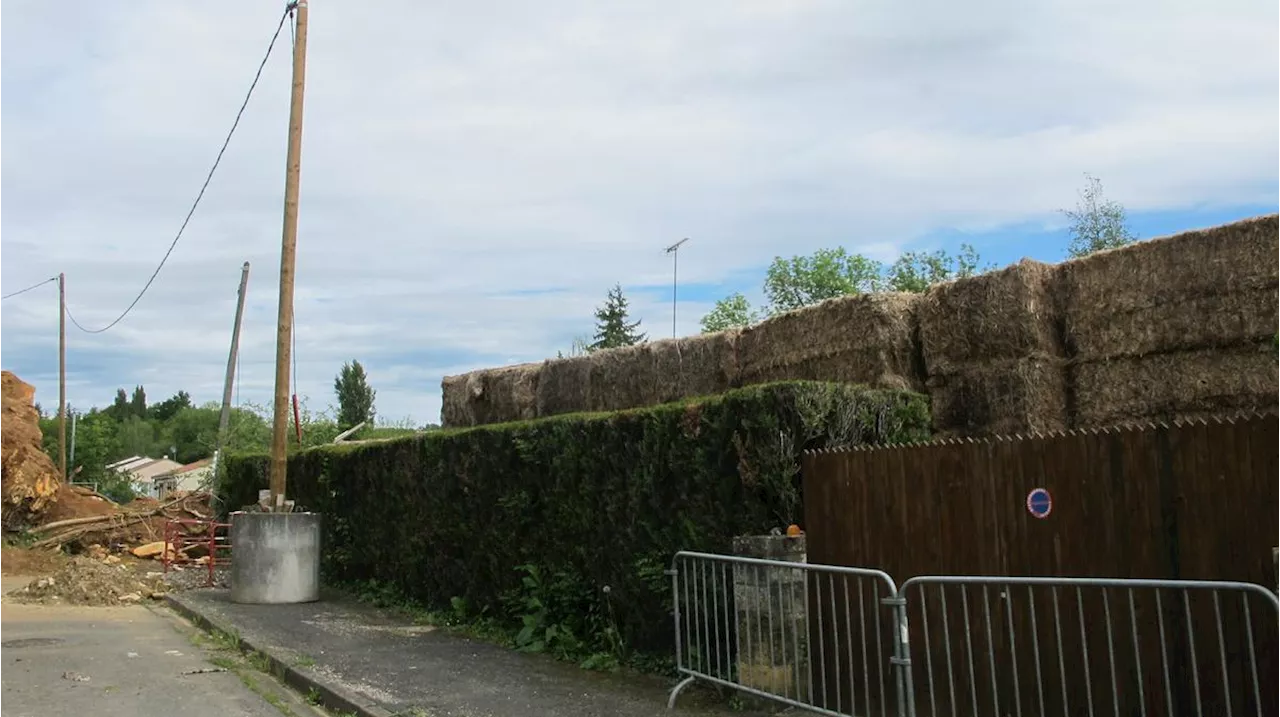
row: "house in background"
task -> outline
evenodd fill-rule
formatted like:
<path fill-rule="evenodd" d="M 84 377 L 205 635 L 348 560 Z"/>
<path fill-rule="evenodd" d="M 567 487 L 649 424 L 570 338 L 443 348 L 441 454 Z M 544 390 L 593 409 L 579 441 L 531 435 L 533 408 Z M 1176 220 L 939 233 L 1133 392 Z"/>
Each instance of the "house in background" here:
<path fill-rule="evenodd" d="M 154 477 L 155 497 L 163 498 L 176 491 L 194 491 L 199 490 L 211 479 L 213 464 L 213 458 L 208 458 L 181 466 L 171 471 Z"/>
<path fill-rule="evenodd" d="M 155 488 L 155 477 L 182 468 L 182 464 L 172 461 L 167 455 L 159 459 L 155 459 L 144 456 L 135 456 L 107 465 L 108 470 L 127 475 L 136 494 L 154 498 L 158 497 Z"/>

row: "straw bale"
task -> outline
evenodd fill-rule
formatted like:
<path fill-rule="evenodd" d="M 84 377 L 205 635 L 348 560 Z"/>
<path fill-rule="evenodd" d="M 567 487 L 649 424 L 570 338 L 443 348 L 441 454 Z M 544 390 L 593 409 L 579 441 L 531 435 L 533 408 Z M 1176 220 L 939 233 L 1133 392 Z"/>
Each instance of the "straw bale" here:
<path fill-rule="evenodd" d="M 1077 358 L 1085 361 L 1251 343 L 1275 334 L 1277 319 L 1278 251 L 1280 247 L 1280 225 L 1276 214 L 1142 242 L 1061 264 L 1061 290 L 1066 340 Z"/>
<path fill-rule="evenodd" d="M 458 376 L 445 377 L 442 382 L 442 424 L 447 427 L 463 427 L 536 418 L 536 396 L 541 364 L 522 364 L 513 366 L 475 371 Z"/>
<path fill-rule="evenodd" d="M 985 364 L 974 364 L 952 373 L 932 376 L 928 382 L 935 432 L 949 436 L 1006 435 L 1033 432 L 1059 431 L 1068 428 L 1068 410 L 1065 362 L 1058 359 L 1029 358 L 996 361 Z"/>
<path fill-rule="evenodd" d="M 921 297 L 915 294 L 884 293 L 841 297 L 776 316 L 743 331 L 737 344 L 742 384 L 748 385 L 780 380 L 810 379 L 899 388 L 922 389 L 923 377 L 918 369 L 915 329 L 915 309 Z"/>
<path fill-rule="evenodd" d="M 441 418 L 442 426 L 447 428 L 475 426 L 475 417 L 470 408 L 468 396 L 468 383 L 472 373 L 453 376 L 447 376 L 442 379 L 442 399 Z"/>
<path fill-rule="evenodd" d="M 536 394 L 536 416 L 543 417 L 589 410 L 590 403 L 589 396 L 592 355 L 584 355 L 567 358 L 547 360 L 543 363 Z"/>
<path fill-rule="evenodd" d="M 929 376 L 950 374 L 968 365 L 1002 359 L 1063 357 L 1058 333 L 1058 313 L 1055 301 L 1055 267 L 1025 258 L 1019 263 L 998 271 L 932 286 L 918 306 L 920 339 L 925 365 Z"/>
<path fill-rule="evenodd" d="M 595 411 L 611 411 L 671 402 L 691 397 L 721 393 L 735 387 L 738 373 L 735 351 L 738 331 L 728 331 L 715 334 L 664 340 L 635 346 L 597 352 L 591 356 L 589 395 L 589 409 Z"/>
<path fill-rule="evenodd" d="M 1228 350 L 1216 349 L 1160 354 L 1098 362 L 1081 362 L 1070 371 L 1075 391 L 1076 423 L 1078 427 L 1101 426 L 1136 420 L 1167 420 L 1194 415 L 1231 414 L 1241 411 L 1275 411 L 1280 390 L 1276 353 L 1271 343 L 1262 343 L 1252 346 Z"/>

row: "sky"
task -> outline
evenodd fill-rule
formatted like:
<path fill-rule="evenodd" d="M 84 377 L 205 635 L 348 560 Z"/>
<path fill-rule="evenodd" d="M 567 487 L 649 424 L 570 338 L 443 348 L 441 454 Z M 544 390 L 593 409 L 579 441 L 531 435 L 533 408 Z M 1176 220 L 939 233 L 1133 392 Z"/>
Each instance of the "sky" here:
<path fill-rule="evenodd" d="M 345 361 L 360 360 L 376 390 L 380 422 L 439 422 L 441 377 L 474 369 L 545 359 L 593 330 L 593 311 L 616 282 L 653 338 L 670 333 L 672 261 L 662 248 L 680 239 L 677 331 L 689 335 L 717 298 L 739 290 L 756 301 L 770 260 L 839 245 L 887 262 L 903 251 L 976 247 L 987 263 L 1061 259 L 1068 239 L 1063 215 L 1092 173 L 1144 239 L 1277 211 L 1280 193 L 1280 11 L 1276 3 L 1180 0 L 989 2 L 802 0 L 703 0 L 697 3 L 317 1 L 310 13 L 296 292 L 296 387 L 313 412 L 333 405 L 333 378 Z M 66 4 L 7 0 L 0 13 L 0 286 L 5 295 L 65 271 L 69 310 L 86 329 L 108 325 L 134 299 L 169 246 L 235 116 L 285 4 L 255 0 L 188 3 L 122 0 Z M 235 396 L 239 404 L 271 404 L 290 71 L 287 27 L 213 181 L 166 266 L 132 313 L 100 335 L 67 329 L 68 401 L 77 410 L 110 403 L 117 387 L 143 386 L 153 402 L 185 389 L 199 402 L 220 399 L 242 262 L 252 263 Z M 0 304 L 0 364 L 36 386 L 42 404 L 57 405 L 57 290 L 51 283 Z"/>

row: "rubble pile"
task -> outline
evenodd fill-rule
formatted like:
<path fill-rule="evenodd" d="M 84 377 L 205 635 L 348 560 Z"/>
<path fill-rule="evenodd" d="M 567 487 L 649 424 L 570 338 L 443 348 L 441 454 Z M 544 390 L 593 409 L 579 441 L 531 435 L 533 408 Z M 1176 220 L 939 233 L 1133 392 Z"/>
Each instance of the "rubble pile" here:
<path fill-rule="evenodd" d="M 8 593 L 6 599 L 24 603 L 106 606 L 134 603 L 149 599 L 160 599 L 166 594 L 167 588 L 160 572 L 139 573 L 119 561 L 118 556 L 108 555 L 102 560 L 83 555 L 75 557 L 53 574 L 33 581 L 25 587 Z"/>
<path fill-rule="evenodd" d="M 7 370 L 0 373 L 0 455 L 0 497 L 3 503 L 3 510 L 0 519 L 5 529 L 18 529 L 38 521 L 59 499 L 61 486 L 57 467 L 43 450 L 39 417 L 33 402 L 35 389 Z"/>

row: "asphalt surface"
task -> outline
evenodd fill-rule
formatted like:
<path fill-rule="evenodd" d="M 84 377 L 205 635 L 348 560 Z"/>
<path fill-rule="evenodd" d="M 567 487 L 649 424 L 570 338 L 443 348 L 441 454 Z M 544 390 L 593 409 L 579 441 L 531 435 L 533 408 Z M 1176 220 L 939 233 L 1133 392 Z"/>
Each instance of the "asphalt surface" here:
<path fill-rule="evenodd" d="M 312 685 L 342 694 L 366 709 L 365 714 L 409 714 L 436 717 L 506 717 L 611 715 L 621 717 L 667 717 L 673 714 L 731 714 L 723 704 L 699 707 L 693 694 L 681 695 L 681 708 L 672 713 L 666 709 L 667 692 L 673 681 L 657 678 L 596 673 L 541 655 L 523 654 L 410 622 L 333 593 L 316 603 L 293 605 L 243 605 L 231 603 L 225 590 L 199 590 L 170 595 L 180 608 L 221 629 L 235 632 L 245 645 L 274 657 L 280 664 L 292 666 L 290 684 Z"/>
<path fill-rule="evenodd" d="M 0 601 L 0 655 L 3 717 L 163 717 L 281 717 L 282 712 L 249 687 L 237 671 L 220 671 L 208 661 L 210 654 L 183 633 L 192 629 L 164 608 L 136 606 L 114 608 L 29 605 Z M 4 593 L 26 584 L 26 579 L 5 577 L 0 588 Z"/>

